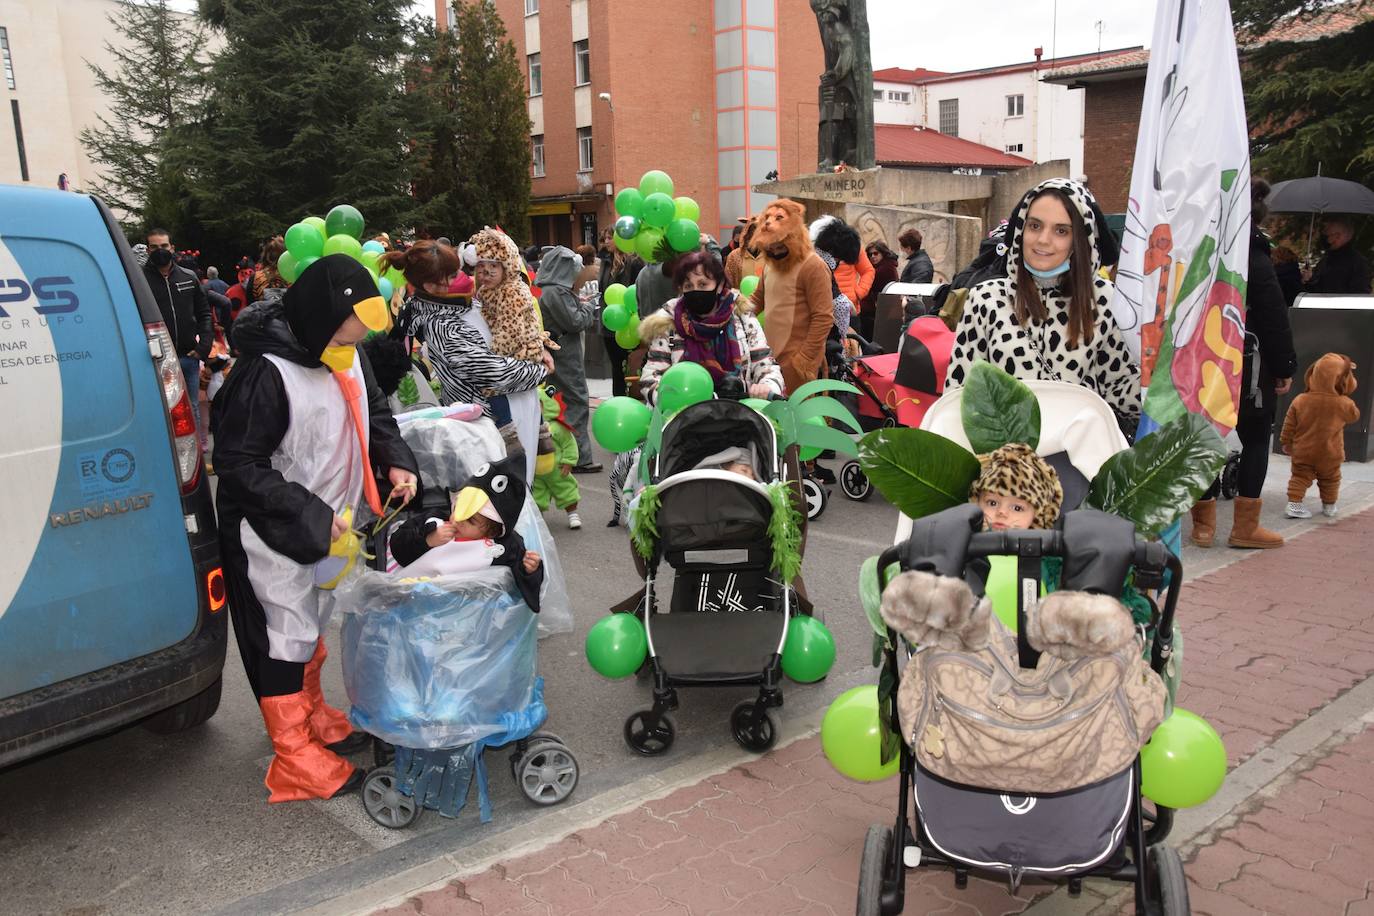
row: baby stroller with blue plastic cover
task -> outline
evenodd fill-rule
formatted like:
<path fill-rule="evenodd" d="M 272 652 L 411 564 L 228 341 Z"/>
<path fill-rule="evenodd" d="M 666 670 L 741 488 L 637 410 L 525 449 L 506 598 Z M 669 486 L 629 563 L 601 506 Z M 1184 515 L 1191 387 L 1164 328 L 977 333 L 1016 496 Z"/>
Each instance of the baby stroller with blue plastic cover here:
<path fill-rule="evenodd" d="M 553 540 L 528 495 L 515 526 L 528 548 L 540 554 L 546 572 L 537 616 L 522 599 L 509 570 L 499 566 L 429 578 L 409 577 L 390 560 L 387 548 L 390 531 L 410 515 L 448 517 L 449 492 L 505 455 L 500 439 L 490 422 L 468 423 L 447 419 L 401 419 L 400 429 L 420 465 L 422 492 L 404 515 L 378 525 L 369 545 L 373 566 L 339 587 L 339 603 L 344 612 L 341 640 L 345 681 L 354 725 L 374 736 L 375 764 L 363 784 L 362 801 L 367 814 L 382 826 L 399 830 L 412 824 L 426 808 L 454 818 L 464 806 L 472 783 L 476 783 L 482 823 L 492 819 L 483 750 L 509 744 L 511 774 L 528 800 L 541 805 L 557 804 L 572 795 L 580 775 L 576 757 L 559 736 L 538 730 L 547 717 L 542 678 L 537 676 L 537 639 L 542 633 L 571 631 L 571 612 Z"/>
<path fill-rule="evenodd" d="M 1014 890 L 1025 877 L 1062 881 L 1076 897 L 1086 878 L 1133 884 L 1136 912 L 1169 916 L 1190 912 L 1186 879 L 1178 853 L 1166 843 L 1174 811 L 1143 798 L 1139 756 L 1107 777 L 1037 795 L 1018 785 L 972 785 L 939 776 L 918 761 L 917 735 L 927 736 L 933 720 L 922 717 L 907 735 L 895 702 L 886 702 L 879 709 L 891 733 L 901 736 L 896 821 L 869 827 L 860 864 L 857 912 L 862 916 L 900 914 L 904 904 L 906 870 L 931 867 L 952 869 L 956 888 L 965 888 L 972 871 L 1004 876 Z M 1141 594 L 1164 588 L 1162 608 L 1149 599 L 1150 623 L 1143 626 L 1148 665 L 1167 685 L 1177 679 L 1179 658 L 1174 621 L 1182 579 L 1182 564 L 1163 544 L 1138 539 L 1132 522 L 1095 510 L 1077 508 L 1098 465 L 1126 444 L 1107 405 L 1087 390 L 1058 383 L 1030 381 L 1044 416 L 1038 453 L 1058 471 L 1064 490 L 1063 514 L 1054 530 L 979 531 L 983 515 L 976 505 L 962 505 L 917 520 L 901 517 L 895 543 L 877 559 L 881 587 L 887 588 L 889 565 L 963 580 L 976 596 L 984 595 L 991 557 L 1014 557 L 1016 622 L 1007 670 L 991 670 L 988 696 L 990 713 L 949 703 L 928 678 L 923 684 L 945 717 L 931 741 L 974 722 L 1006 731 L 1036 727 L 1012 705 L 993 702 L 1007 691 L 1021 691 L 1025 670 L 1037 668 L 1040 656 L 1026 636 L 1049 557 L 1062 560 L 1061 588 L 1108 595 L 1120 594 L 1127 577 Z M 965 652 L 912 644 L 889 627 L 884 664 L 890 672 L 912 673 L 918 652 L 973 665 L 982 663 Z M 959 419 L 961 389 L 950 392 L 926 416 L 922 426 L 966 446 Z M 1056 769 L 1056 761 L 1029 757 L 1037 768 Z"/>

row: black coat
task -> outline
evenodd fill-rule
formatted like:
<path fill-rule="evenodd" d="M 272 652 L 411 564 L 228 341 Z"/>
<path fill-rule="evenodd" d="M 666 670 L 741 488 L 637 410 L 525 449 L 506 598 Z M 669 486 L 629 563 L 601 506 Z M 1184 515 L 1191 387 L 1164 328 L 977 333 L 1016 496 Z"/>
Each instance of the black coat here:
<path fill-rule="evenodd" d="M 1371 290 L 1371 275 L 1369 262 L 1354 248 L 1353 243 L 1348 243 L 1341 248 L 1328 251 L 1316 266 L 1311 279 L 1304 287 L 1307 292 L 1335 294 L 1368 294 Z"/>
<path fill-rule="evenodd" d="M 899 282 L 906 283 L 933 283 L 934 273 L 933 262 L 924 250 L 920 250 L 910 257 L 902 269 Z"/>
<path fill-rule="evenodd" d="M 1276 399 L 1275 384 L 1277 379 L 1292 378 L 1297 368 L 1297 360 L 1288 315 L 1288 307 L 1270 255 L 1270 243 L 1260 231 L 1254 230 L 1251 237 L 1246 300 L 1246 321 L 1247 343 L 1241 382 L 1240 413 L 1252 416 L 1273 415 Z M 1257 356 L 1258 360 L 1257 374 L 1253 364 Z"/>
<path fill-rule="evenodd" d="M 214 340 L 211 309 L 203 288 L 195 274 L 174 264 L 168 276 L 164 277 L 150 262 L 144 266 L 144 273 L 178 353 L 183 356 L 198 355 L 202 360 L 208 357 Z"/>

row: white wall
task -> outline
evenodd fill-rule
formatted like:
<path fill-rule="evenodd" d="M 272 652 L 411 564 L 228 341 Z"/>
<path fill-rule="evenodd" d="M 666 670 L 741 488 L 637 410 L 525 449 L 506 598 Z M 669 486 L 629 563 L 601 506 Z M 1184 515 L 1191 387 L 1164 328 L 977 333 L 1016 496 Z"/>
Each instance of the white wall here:
<path fill-rule="evenodd" d="M 874 89 L 907 89 L 913 92 L 912 105 L 874 101 L 875 122 L 920 125 L 939 130 L 939 101 L 947 99 L 959 99 L 959 137 L 1005 152 L 1008 145 L 1022 144 L 1022 151 L 1012 153 L 1037 162 L 1068 159 L 1072 177 L 1083 176 L 1083 93 L 1071 91 L 1065 86 L 1040 82 L 1036 71 L 1023 71 L 1007 74 L 926 83 L 916 86 L 875 81 Z M 1007 116 L 1007 95 L 1023 95 L 1023 115 Z"/>

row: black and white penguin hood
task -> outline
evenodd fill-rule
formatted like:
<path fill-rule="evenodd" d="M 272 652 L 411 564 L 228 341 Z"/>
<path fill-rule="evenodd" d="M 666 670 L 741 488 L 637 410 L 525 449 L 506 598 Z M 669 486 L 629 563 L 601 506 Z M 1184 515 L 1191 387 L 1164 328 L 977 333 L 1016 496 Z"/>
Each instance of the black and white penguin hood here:
<path fill-rule="evenodd" d="M 461 509 L 464 504 L 471 501 L 476 494 L 468 491 L 476 491 L 482 495 L 476 500 L 489 502 L 499 519 L 505 533 L 511 532 L 519 518 L 525 501 L 526 487 L 523 478 L 525 467 L 524 460 L 516 461 L 508 458 L 480 466 L 459 492 L 455 505 L 455 518 L 464 518 L 472 514 Z"/>
<path fill-rule="evenodd" d="M 322 257 L 305 270 L 281 298 L 285 319 L 292 335 L 313 362 L 303 364 L 313 367 L 321 364 L 319 358 L 340 327 L 350 316 L 355 315 L 371 330 L 383 330 L 387 323 L 387 306 L 370 274 L 361 263 L 344 254 L 333 254 Z"/>

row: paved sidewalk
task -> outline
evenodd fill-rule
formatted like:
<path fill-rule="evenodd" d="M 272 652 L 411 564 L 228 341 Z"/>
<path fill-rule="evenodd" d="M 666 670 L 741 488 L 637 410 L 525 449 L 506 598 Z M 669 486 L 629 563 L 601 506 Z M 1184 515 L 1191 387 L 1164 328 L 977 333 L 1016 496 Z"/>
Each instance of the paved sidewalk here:
<path fill-rule="evenodd" d="M 1256 553 L 1186 585 L 1179 612 L 1185 635 L 1184 682 L 1179 704 L 1208 718 L 1224 737 L 1233 769 L 1217 799 L 1181 814 L 1172 840 L 1185 854 L 1195 912 L 1215 916 L 1253 913 L 1374 915 L 1374 615 L 1374 511 L 1330 523 L 1320 523 L 1278 552 Z M 868 824 L 893 820 L 897 784 L 860 785 L 830 769 L 813 734 L 740 766 L 546 839 L 544 848 L 506 859 L 495 849 L 487 861 L 455 864 L 440 883 L 431 870 L 410 889 L 391 882 L 385 916 L 496 914 L 839 914 L 853 911 L 861 845 Z M 920 870 L 908 873 L 907 913 L 1129 913 L 1128 889 L 1090 886 L 1076 901 L 1048 885 L 1025 886 L 1013 897 L 1003 883 L 973 878 L 965 891 L 955 890 L 951 873 Z M 368 912 L 385 898 L 338 900 L 332 912 Z"/>

